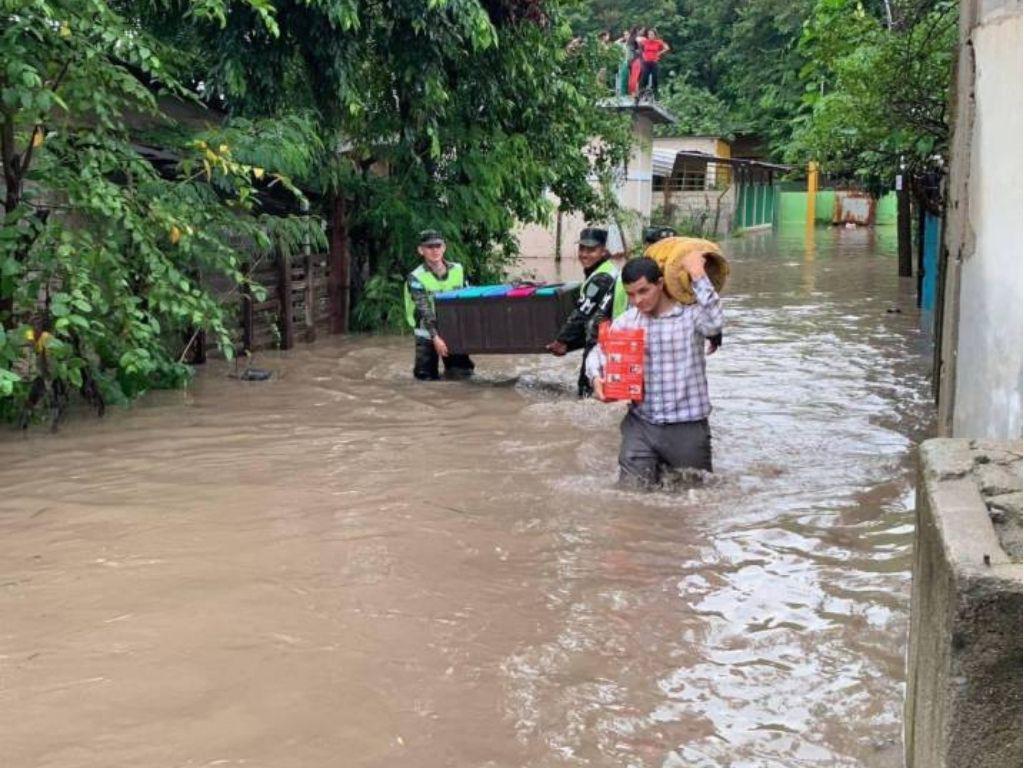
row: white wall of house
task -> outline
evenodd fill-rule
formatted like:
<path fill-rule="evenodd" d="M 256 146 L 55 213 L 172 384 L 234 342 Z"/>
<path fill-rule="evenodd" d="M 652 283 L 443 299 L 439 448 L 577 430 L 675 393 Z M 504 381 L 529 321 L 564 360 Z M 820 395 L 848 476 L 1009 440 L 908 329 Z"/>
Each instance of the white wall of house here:
<path fill-rule="evenodd" d="M 696 151 L 720 157 L 730 157 L 728 150 L 723 155 L 723 148 L 728 148 L 728 142 L 716 136 L 680 136 L 678 137 L 658 137 L 654 139 L 653 146 L 657 149 L 668 149 L 676 151 Z"/>
<path fill-rule="evenodd" d="M 649 219 L 651 213 L 653 169 L 652 163 L 653 127 L 652 119 L 636 112 L 633 116 L 633 143 L 628 164 L 618 175 L 618 182 L 614 191 L 621 206 L 637 216 L 623 218 L 627 246 L 633 246 L 640 234 L 643 219 Z M 551 276 L 549 265 L 541 265 L 542 260 L 550 260 L 555 256 L 558 225 L 554 216 L 548 226 L 532 225 L 521 226 L 517 233 L 520 249 L 520 272 L 531 271 L 546 278 Z M 561 257 L 564 273 L 559 275 L 560 279 L 576 279 L 576 244 L 581 230 L 587 226 L 601 226 L 610 230 L 609 249 L 613 252 L 623 251 L 623 244 L 614 221 L 600 222 L 586 222 L 580 214 L 570 214 L 562 216 L 561 245 Z M 555 196 L 551 195 L 552 202 L 557 202 Z"/>
<path fill-rule="evenodd" d="M 940 381 L 940 432 L 954 436 L 1020 439 L 1022 432 L 1022 325 L 1024 253 L 1022 246 L 1022 95 L 1020 85 L 1022 65 L 1021 3 L 1017 0 L 972 0 L 962 3 L 961 51 L 958 72 L 956 125 L 953 143 L 946 243 L 949 250 Z"/>

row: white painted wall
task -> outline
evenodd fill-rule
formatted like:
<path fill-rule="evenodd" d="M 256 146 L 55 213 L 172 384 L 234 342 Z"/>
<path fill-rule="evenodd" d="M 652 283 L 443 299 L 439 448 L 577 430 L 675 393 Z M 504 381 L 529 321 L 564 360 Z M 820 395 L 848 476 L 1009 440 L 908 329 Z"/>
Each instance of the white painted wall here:
<path fill-rule="evenodd" d="M 670 149 L 676 151 L 697 151 L 712 155 L 719 156 L 719 143 L 725 141 L 719 137 L 709 136 L 680 136 L 676 137 L 658 137 L 654 139 L 654 147 L 658 149 Z M 729 157 L 728 153 L 720 156 Z"/>
<path fill-rule="evenodd" d="M 550 274 L 551 267 L 541 262 L 551 260 L 555 253 L 557 225 L 554 216 L 549 226 L 531 225 L 520 226 L 517 232 L 520 256 L 518 268 L 511 271 L 514 278 L 522 274 L 532 274 L 549 279 L 555 277 L 566 280 L 578 279 L 582 272 L 576 263 L 577 243 L 580 231 L 587 226 L 599 226 L 609 229 L 609 250 L 615 253 L 623 250 L 622 237 L 616 232 L 615 222 L 585 222 L 580 214 L 569 214 L 562 217 L 561 264 L 557 275 Z M 653 124 L 649 118 L 636 113 L 633 117 L 633 143 L 627 168 L 623 169 L 618 186 L 614 190 L 621 206 L 649 220 L 651 214 L 653 170 L 652 151 Z M 640 235 L 642 224 L 636 220 L 630 227 L 624 219 L 623 224 L 627 230 L 627 245 L 633 246 Z M 558 202 L 552 194 L 552 202 Z"/>
<path fill-rule="evenodd" d="M 1022 433 L 1022 347 L 1022 327 L 1024 251 L 1022 247 L 1022 95 L 1021 84 L 1022 60 L 1021 3 L 982 1 L 977 25 L 973 31 L 975 116 L 970 143 L 970 175 L 967 184 L 968 233 L 973 233 L 974 249 L 964 254 L 960 274 L 953 425 L 953 436 L 1019 439 Z M 959 83 L 960 98 L 967 98 L 970 83 Z"/>
<path fill-rule="evenodd" d="M 623 185 L 616 191 L 620 204 L 625 208 L 636 212 L 643 216 L 649 217 L 651 210 L 653 171 L 652 149 L 653 145 L 653 126 L 649 118 L 638 114 L 633 116 L 633 143 Z"/>

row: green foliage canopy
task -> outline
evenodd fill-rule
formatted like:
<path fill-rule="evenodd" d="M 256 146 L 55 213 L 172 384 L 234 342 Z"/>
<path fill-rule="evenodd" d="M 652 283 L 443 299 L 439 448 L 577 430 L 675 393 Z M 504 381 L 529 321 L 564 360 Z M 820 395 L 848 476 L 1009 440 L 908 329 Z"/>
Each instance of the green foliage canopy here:
<path fill-rule="evenodd" d="M 814 0 L 588 0 L 573 11 L 573 25 L 584 33 L 610 28 L 616 38 L 622 30 L 634 26 L 654 26 L 673 48 L 662 60 L 664 100 L 681 120 L 679 124 L 662 132 L 677 135 L 706 133 L 730 136 L 749 134 L 765 140 L 771 153 L 778 155 L 792 133 L 792 117 L 799 111 L 803 91 L 799 74 L 807 59 L 798 46 L 803 27 L 814 6 Z M 687 112 L 696 109 L 695 118 Z"/>
<path fill-rule="evenodd" d="M 804 109 L 786 153 L 793 161 L 814 156 L 829 173 L 875 186 L 890 180 L 901 168 L 913 178 L 941 171 L 948 155 L 949 131 L 949 90 L 958 32 L 958 5 L 950 0 L 891 3 L 892 24 L 884 12 L 878 16 L 856 0 L 820 0 L 799 44 L 808 61 L 801 73 L 805 84 Z"/>
<path fill-rule="evenodd" d="M 592 179 L 609 174 L 628 157 L 629 120 L 598 105 L 607 94 L 599 72 L 615 66 L 614 57 L 593 42 L 573 47 L 561 0 L 534 2 L 456 0 L 278 0 L 271 31 L 254 9 L 233 13 L 222 27 L 198 26 L 174 5 L 150 23 L 172 36 L 201 40 L 202 49 L 218 52 L 214 58 L 193 60 L 189 79 L 201 83 L 233 113 L 257 118 L 309 109 L 324 149 L 313 176 L 300 179 L 325 200 L 325 215 L 332 216 L 334 196 L 344 198 L 355 258 L 356 327 L 375 329 L 397 323 L 401 276 L 416 263 L 415 233 L 430 226 L 446 232 L 452 258 L 463 262 L 474 280 L 493 279 L 516 250 L 514 225 L 547 220 L 554 208 L 547 193 L 556 195 L 563 210 L 579 210 L 592 217 L 601 216 L 613 202 Z"/>
<path fill-rule="evenodd" d="M 235 152 L 263 142 L 260 125 L 203 124 L 190 129 L 167 120 L 162 105 L 188 103 L 192 94 L 164 65 L 160 52 L 168 49 L 102 0 L 1 0 L 0 15 L 0 139 L 4 179 L 4 216 L 0 230 L 0 414 L 9 418 L 27 418 L 31 409 L 46 405 L 57 418 L 74 387 L 94 403 L 123 402 L 151 386 L 181 384 L 190 373 L 179 355 L 186 332 L 207 327 L 229 355 L 232 341 L 222 304 L 206 286 L 218 278 L 236 286 L 244 282 L 238 253 L 228 243 L 239 238 L 266 252 L 275 241 L 322 236 L 315 222 L 302 218 L 273 218 L 260 212 L 258 187 L 274 185 L 299 192 L 271 162 L 258 166 L 244 161 Z M 140 144 L 140 133 L 163 133 L 164 142 L 157 152 Z M 220 6 L 206 1 L 196 11 L 212 12 Z M 279 136 L 280 126 L 270 126 L 270 137 Z"/>
<path fill-rule="evenodd" d="M 301 204 L 305 189 L 330 225 L 350 234 L 355 257 L 356 323 L 368 329 L 397 323 L 400 276 L 415 263 L 414 235 L 427 225 L 441 228 L 475 279 L 492 278 L 515 251 L 514 225 L 545 220 L 552 212 L 551 192 L 562 208 L 600 217 L 614 204 L 601 182 L 628 156 L 629 120 L 597 105 L 606 92 L 599 72 L 615 64 L 597 44 L 574 45 L 561 0 L 60 0 L 0 0 L 0 79 L 5 215 L 0 237 L 0 409 L 10 418 L 47 403 L 58 413 L 73 386 L 95 402 L 122 402 L 155 385 L 178 385 L 190 375 L 180 348 L 200 328 L 210 330 L 228 355 L 232 349 L 232 322 L 210 284 L 232 293 L 247 282 L 242 261 L 308 240 L 328 247 L 316 218 L 268 215 L 264 201 L 283 190 Z"/>

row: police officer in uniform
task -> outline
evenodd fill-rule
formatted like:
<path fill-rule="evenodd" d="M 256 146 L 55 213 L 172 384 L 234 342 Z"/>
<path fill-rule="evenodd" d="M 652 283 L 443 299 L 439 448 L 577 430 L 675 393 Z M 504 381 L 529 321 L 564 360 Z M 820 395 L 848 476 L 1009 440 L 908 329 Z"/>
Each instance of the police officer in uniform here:
<path fill-rule="evenodd" d="M 583 360 L 596 343 L 599 321 L 607 318 L 615 297 L 618 269 L 611 260 L 607 247 L 607 230 L 599 228 L 586 228 L 581 232 L 578 244 L 578 258 L 584 270 L 585 279 L 581 286 L 575 309 L 566 320 L 556 339 L 546 346 L 547 350 L 558 357 L 577 349 L 584 349 Z M 580 397 L 588 396 L 593 392 L 587 374 L 582 364 L 578 382 L 578 393 Z"/>
<path fill-rule="evenodd" d="M 420 233 L 417 251 L 424 262 L 409 274 L 404 285 L 405 308 L 407 321 L 414 331 L 415 341 L 414 377 L 419 380 L 439 380 L 439 360 L 443 360 L 447 378 L 465 378 L 472 374 L 475 365 L 468 355 L 451 353 L 438 331 L 434 303 L 434 294 L 461 288 L 466 285 L 464 270 L 460 264 L 447 261 L 444 257 L 446 246 L 443 236 L 437 230 L 426 230 Z"/>

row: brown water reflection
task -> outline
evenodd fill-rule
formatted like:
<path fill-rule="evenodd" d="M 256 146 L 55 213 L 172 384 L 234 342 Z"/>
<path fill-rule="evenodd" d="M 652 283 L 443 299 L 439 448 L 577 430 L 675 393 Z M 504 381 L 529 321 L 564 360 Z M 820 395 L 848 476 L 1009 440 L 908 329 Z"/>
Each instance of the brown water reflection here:
<path fill-rule="evenodd" d="M 156 393 L 131 411 L 74 422 L 57 435 L 6 436 L 0 445 L 0 763 L 6 766 L 417 766 L 898 766 L 911 535 L 911 446 L 930 427 L 926 347 L 907 287 L 898 284 L 891 240 L 865 231 L 822 231 L 806 249 L 801 229 L 793 239 L 765 235 L 728 243 L 735 264 L 725 347 L 710 362 L 717 482 L 679 495 L 629 495 L 614 489 L 618 409 L 571 398 L 577 361 L 527 357 L 482 359 L 476 382 L 419 386 L 411 381 L 409 339 L 337 339 L 260 359 L 279 374 L 268 383 L 238 383 L 213 364 L 187 393 Z"/>

